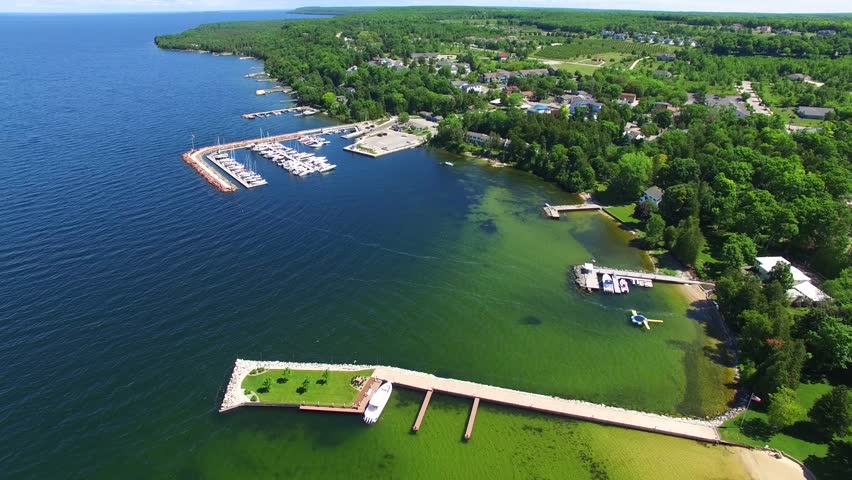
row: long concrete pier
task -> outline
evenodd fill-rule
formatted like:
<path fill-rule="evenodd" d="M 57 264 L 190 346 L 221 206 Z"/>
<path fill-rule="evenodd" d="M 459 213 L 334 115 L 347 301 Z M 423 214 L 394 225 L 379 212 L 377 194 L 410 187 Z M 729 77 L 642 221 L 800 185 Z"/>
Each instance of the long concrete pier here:
<path fill-rule="evenodd" d="M 472 382 L 441 377 L 421 372 L 386 366 L 344 365 L 265 361 L 254 361 L 237 359 L 220 408 L 220 413 L 243 406 L 264 406 L 257 402 L 251 402 L 242 389 L 242 383 L 251 370 L 260 367 L 268 369 L 317 370 L 354 371 L 373 368 L 372 378 L 382 381 L 389 381 L 399 386 L 429 392 L 441 393 L 514 407 L 599 423 L 707 442 L 718 443 L 720 438 L 716 423 L 696 419 L 671 417 L 582 401 L 514 390 Z M 363 401 L 368 401 L 365 394 Z"/>

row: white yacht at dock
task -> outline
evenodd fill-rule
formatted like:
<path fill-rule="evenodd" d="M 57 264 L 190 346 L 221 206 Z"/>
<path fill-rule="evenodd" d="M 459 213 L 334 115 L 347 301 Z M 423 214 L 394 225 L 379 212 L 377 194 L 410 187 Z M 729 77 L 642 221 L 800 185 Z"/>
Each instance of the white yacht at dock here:
<path fill-rule="evenodd" d="M 385 382 L 375 393 L 370 400 L 364 414 L 364 419 L 365 423 L 370 424 L 376 423 L 388 401 L 392 392 L 392 382 Z"/>

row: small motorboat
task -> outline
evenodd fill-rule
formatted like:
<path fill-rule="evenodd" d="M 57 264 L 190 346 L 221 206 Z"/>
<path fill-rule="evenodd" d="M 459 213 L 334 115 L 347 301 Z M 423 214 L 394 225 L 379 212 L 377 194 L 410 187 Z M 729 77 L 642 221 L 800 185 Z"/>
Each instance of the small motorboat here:
<path fill-rule="evenodd" d="M 603 291 L 606 293 L 614 293 L 614 284 L 612 276 L 608 274 L 603 274 L 601 279 Z"/>
<path fill-rule="evenodd" d="M 370 400 L 364 414 L 364 419 L 365 423 L 370 424 L 376 423 L 389 399 L 392 392 L 392 382 L 385 382 L 375 393 Z"/>
<path fill-rule="evenodd" d="M 619 278 L 619 285 L 621 292 L 622 293 L 627 294 L 625 293 L 629 293 L 629 286 L 627 280 L 623 278 Z"/>
<path fill-rule="evenodd" d="M 444 163 L 444 165 L 449 166 L 454 166 L 454 164 L 452 162 L 446 161 L 442 163 Z"/>

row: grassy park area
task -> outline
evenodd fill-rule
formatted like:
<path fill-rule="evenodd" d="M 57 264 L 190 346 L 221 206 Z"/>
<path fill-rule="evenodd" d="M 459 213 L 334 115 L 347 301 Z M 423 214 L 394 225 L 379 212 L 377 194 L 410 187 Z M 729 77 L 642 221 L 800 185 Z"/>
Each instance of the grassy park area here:
<path fill-rule="evenodd" d="M 361 388 L 353 386 L 352 380 L 357 377 L 368 378 L 374 370 L 347 371 L 296 370 L 267 370 L 246 376 L 241 387 L 257 396 L 259 402 L 293 404 L 318 404 L 326 406 L 347 406 L 353 404 Z"/>
<path fill-rule="evenodd" d="M 768 417 L 765 407 L 753 402 L 750 409 L 746 414 L 730 420 L 723 424 L 720 430 L 723 439 L 760 447 L 768 445 L 804 462 L 809 457 L 823 457 L 827 454 L 829 446 L 827 441 L 818 435 L 813 425 L 806 417 L 789 427 L 776 432 L 771 427 L 768 422 Z M 828 392 L 832 387 L 826 383 L 801 384 L 796 391 L 799 403 L 806 413 L 820 396 Z"/>

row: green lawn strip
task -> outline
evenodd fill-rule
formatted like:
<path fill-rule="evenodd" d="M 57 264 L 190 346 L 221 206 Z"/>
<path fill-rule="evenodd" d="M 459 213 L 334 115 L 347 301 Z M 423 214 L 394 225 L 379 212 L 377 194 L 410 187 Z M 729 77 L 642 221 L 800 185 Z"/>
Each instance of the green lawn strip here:
<path fill-rule="evenodd" d="M 244 379 L 241 388 L 256 392 L 259 402 L 293 404 L 306 404 L 326 406 L 348 406 L 352 404 L 360 391 L 351 385 L 351 379 L 358 376 L 369 377 L 374 370 L 348 371 L 329 371 L 328 382 L 323 384 L 323 370 L 291 370 L 286 382 L 278 383 L 283 376 L 285 370 L 267 370 L 261 374 L 248 376 Z M 270 388 L 268 392 L 261 392 L 263 383 L 266 378 L 270 379 Z M 306 390 L 300 393 L 300 389 L 307 378 L 308 382 Z"/>
<path fill-rule="evenodd" d="M 625 204 L 627 205 L 622 205 L 607 207 L 604 209 L 610 214 L 628 227 L 634 230 L 641 230 L 644 224 L 637 218 L 633 216 L 635 204 Z"/>
<path fill-rule="evenodd" d="M 767 445 L 781 451 L 803 462 L 810 456 L 824 457 L 828 450 L 828 443 L 815 432 L 811 423 L 805 418 L 790 427 L 784 429 L 780 432 L 774 433 L 769 426 L 765 409 L 759 404 L 753 403 L 743 422 L 743 415 L 727 421 L 719 429 L 724 440 L 760 447 Z M 809 410 L 820 396 L 828 392 L 832 387 L 826 383 L 801 384 L 797 390 L 798 400 L 805 411 Z"/>

